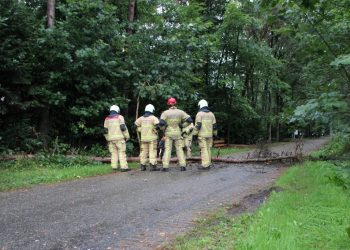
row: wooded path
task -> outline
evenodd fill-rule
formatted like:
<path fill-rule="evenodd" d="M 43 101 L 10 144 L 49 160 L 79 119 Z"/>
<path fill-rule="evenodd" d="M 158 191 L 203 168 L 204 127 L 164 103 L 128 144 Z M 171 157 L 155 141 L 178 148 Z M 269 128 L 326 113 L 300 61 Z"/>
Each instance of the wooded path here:
<path fill-rule="evenodd" d="M 188 230 L 193 224 L 194 219 L 216 208 L 239 202 L 242 198 L 248 195 L 270 187 L 278 176 L 287 168 L 283 164 L 237 164 L 233 165 L 223 164 L 217 164 L 209 171 L 201 171 L 197 169 L 198 164 L 191 164 L 186 172 L 181 172 L 176 168 L 171 168 L 171 172 L 149 172 L 133 171 L 126 173 L 119 173 L 50 185 L 42 185 L 26 190 L 13 191 L 0 193 L 0 249 L 152 249 L 167 242 L 177 234 Z M 305 140 L 304 149 L 309 152 L 321 146 L 327 139 Z M 293 145 L 289 143 L 271 149 L 285 150 Z M 236 155 L 242 158 L 244 153 Z"/>

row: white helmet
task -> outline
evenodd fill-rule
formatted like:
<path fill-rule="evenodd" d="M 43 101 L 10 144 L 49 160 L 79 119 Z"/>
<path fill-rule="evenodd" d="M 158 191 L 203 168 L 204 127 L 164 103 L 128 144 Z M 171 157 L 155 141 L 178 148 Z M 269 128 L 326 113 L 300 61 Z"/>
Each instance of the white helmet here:
<path fill-rule="evenodd" d="M 198 105 L 200 109 L 204 107 L 208 107 L 208 102 L 205 100 L 203 99 L 199 101 L 198 104 Z"/>
<path fill-rule="evenodd" d="M 110 111 L 117 111 L 115 112 L 120 113 L 120 109 L 119 106 L 115 105 L 113 105 L 110 107 Z"/>
<path fill-rule="evenodd" d="M 153 113 L 155 109 L 153 105 L 152 104 L 148 104 L 147 106 L 146 104 L 145 111 L 145 112 L 149 112 Z"/>

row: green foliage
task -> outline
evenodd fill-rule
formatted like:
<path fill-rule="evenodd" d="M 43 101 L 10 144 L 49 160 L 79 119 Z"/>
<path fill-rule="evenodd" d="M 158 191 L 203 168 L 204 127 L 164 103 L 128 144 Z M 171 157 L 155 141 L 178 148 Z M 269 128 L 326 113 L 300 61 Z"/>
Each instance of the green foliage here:
<path fill-rule="evenodd" d="M 10 168 L 14 170 L 22 170 L 36 168 L 62 168 L 77 167 L 92 164 L 92 161 L 86 157 L 82 156 L 68 157 L 64 155 L 54 155 L 42 154 L 38 154 L 33 158 L 21 157 L 14 161 L 6 161 L 1 164 L 1 168 Z M 93 163 L 96 164 L 98 163 Z"/>
<path fill-rule="evenodd" d="M 87 156 L 88 155 L 101 157 L 105 157 L 110 156 L 110 154 L 107 147 L 106 146 L 102 146 L 99 144 L 96 144 L 92 145 L 90 149 L 86 151 Z"/>
<path fill-rule="evenodd" d="M 31 127 L 29 119 L 22 118 L 21 120 L 15 119 L 8 119 L 7 125 L 4 129 L 0 131 L 0 152 L 9 154 L 23 150 L 27 152 L 36 152 L 42 148 L 42 140 L 33 133 L 33 127 Z"/>
<path fill-rule="evenodd" d="M 348 60 L 350 51 L 348 34 L 349 2 L 344 0 L 306 1 L 204 1 L 196 0 L 187 5 L 181 5 L 172 0 L 138 1 L 135 19 L 132 23 L 127 20 L 128 1 L 78 0 L 56 1 L 56 20 L 53 28 L 46 29 L 46 3 L 42 1 L 15 1 L 5 0 L 0 2 L 0 151 L 5 152 L 18 151 L 35 152 L 48 147 L 55 147 L 55 138 L 60 138 L 60 143 L 82 148 L 102 141 L 101 126 L 111 104 L 119 104 L 130 128 L 133 123 L 138 100 L 140 111 L 148 103 L 155 103 L 158 116 L 166 107 L 165 100 L 170 96 L 176 97 L 181 107 L 194 117 L 197 111 L 197 101 L 203 98 L 207 99 L 212 110 L 217 114 L 220 136 L 232 142 L 245 143 L 255 142 L 257 138 L 271 139 L 286 136 L 294 129 L 304 129 L 305 135 L 331 131 L 349 131 L 349 90 L 350 72 Z"/>
<path fill-rule="evenodd" d="M 346 65 L 350 65 L 350 54 L 346 54 L 348 55 L 342 55 L 336 58 L 336 59 L 330 64 L 335 66 Z"/>
<path fill-rule="evenodd" d="M 349 156 L 350 148 L 350 139 L 348 135 L 347 136 L 341 135 L 337 135 L 339 136 L 334 137 L 330 142 L 318 151 L 315 152 L 311 154 L 312 156 L 313 157 L 322 159 L 326 159 L 330 158 L 334 159 L 345 156 Z"/>
<path fill-rule="evenodd" d="M 290 120 L 291 123 L 299 123 L 303 125 L 308 124 L 313 121 L 324 125 L 333 125 L 332 128 L 336 131 L 347 132 L 349 126 L 342 126 L 342 124 L 346 123 L 350 118 L 348 113 L 349 107 L 347 102 L 343 95 L 338 92 L 322 93 L 317 99 L 311 99 L 304 105 L 298 106 L 295 110 L 293 115 Z"/>
<path fill-rule="evenodd" d="M 268 201 L 252 214 L 244 214 L 235 218 L 229 216 L 221 211 L 206 219 L 202 220 L 196 228 L 189 234 L 178 238 L 172 248 L 177 249 L 255 249 L 346 249 L 350 243 L 348 235 L 350 220 L 349 210 L 350 206 L 349 190 L 344 188 L 344 179 L 340 178 L 338 172 L 333 164 L 324 162 L 307 162 L 302 165 L 291 167 L 276 183 L 283 188 L 282 192 L 273 192 Z"/>

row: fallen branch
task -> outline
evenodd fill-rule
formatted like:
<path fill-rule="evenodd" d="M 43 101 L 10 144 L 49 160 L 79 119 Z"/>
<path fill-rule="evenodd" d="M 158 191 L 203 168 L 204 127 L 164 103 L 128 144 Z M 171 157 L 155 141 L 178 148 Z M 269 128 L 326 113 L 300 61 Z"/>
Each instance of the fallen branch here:
<path fill-rule="evenodd" d="M 233 164 L 238 163 L 249 163 L 270 162 L 274 161 L 291 160 L 296 161 L 300 160 L 300 157 L 293 155 L 291 156 L 285 156 L 277 157 L 265 158 L 243 159 L 236 159 L 226 158 L 216 157 L 212 158 L 212 162 L 223 163 L 229 163 Z M 0 160 L 15 160 L 21 158 L 32 158 L 35 156 L 33 155 L 14 155 L 10 156 L 2 157 Z M 110 157 L 88 157 L 93 161 L 95 161 L 105 163 L 110 163 L 111 159 Z M 200 157 L 190 157 L 186 159 L 189 162 L 198 162 L 202 161 Z M 127 160 L 129 162 L 139 162 L 139 157 L 128 157 Z M 179 159 L 175 158 L 171 158 L 170 162 L 173 163 L 177 163 Z M 160 158 L 158 158 L 158 162 L 162 162 Z M 75 156 L 69 155 L 66 156 L 69 157 L 73 157 Z"/>
<path fill-rule="evenodd" d="M 212 162 L 230 163 L 234 164 L 235 163 L 248 163 L 269 162 L 276 161 L 289 160 L 298 160 L 298 156 L 285 156 L 281 157 L 266 158 L 248 159 L 239 159 L 217 158 L 218 157 L 212 158 Z M 110 163 L 110 158 L 108 157 L 93 157 L 92 160 L 97 161 L 104 163 Z M 202 158 L 198 157 L 190 157 L 186 159 L 189 162 L 200 162 Z M 127 161 L 130 162 L 139 162 L 139 157 L 128 157 Z M 170 162 L 174 163 L 178 162 L 178 158 L 171 158 Z M 161 162 L 161 159 L 158 159 L 158 162 Z"/>

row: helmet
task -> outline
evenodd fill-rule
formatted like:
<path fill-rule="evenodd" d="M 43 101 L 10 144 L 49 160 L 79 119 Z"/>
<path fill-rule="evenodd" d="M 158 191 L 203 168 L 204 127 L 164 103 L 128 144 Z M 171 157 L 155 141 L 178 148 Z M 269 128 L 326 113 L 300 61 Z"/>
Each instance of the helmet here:
<path fill-rule="evenodd" d="M 117 111 L 115 112 L 120 113 L 120 109 L 119 106 L 115 105 L 113 105 L 110 107 L 110 111 Z"/>
<path fill-rule="evenodd" d="M 176 99 L 172 97 L 167 100 L 167 105 L 175 105 L 176 103 Z"/>
<path fill-rule="evenodd" d="M 146 112 L 148 112 L 153 113 L 155 109 L 153 105 L 152 104 L 148 104 L 147 106 L 146 104 L 145 111 Z"/>
<path fill-rule="evenodd" d="M 198 104 L 198 105 L 200 109 L 204 107 L 208 107 L 208 102 L 205 100 L 203 99 L 199 101 Z"/>

